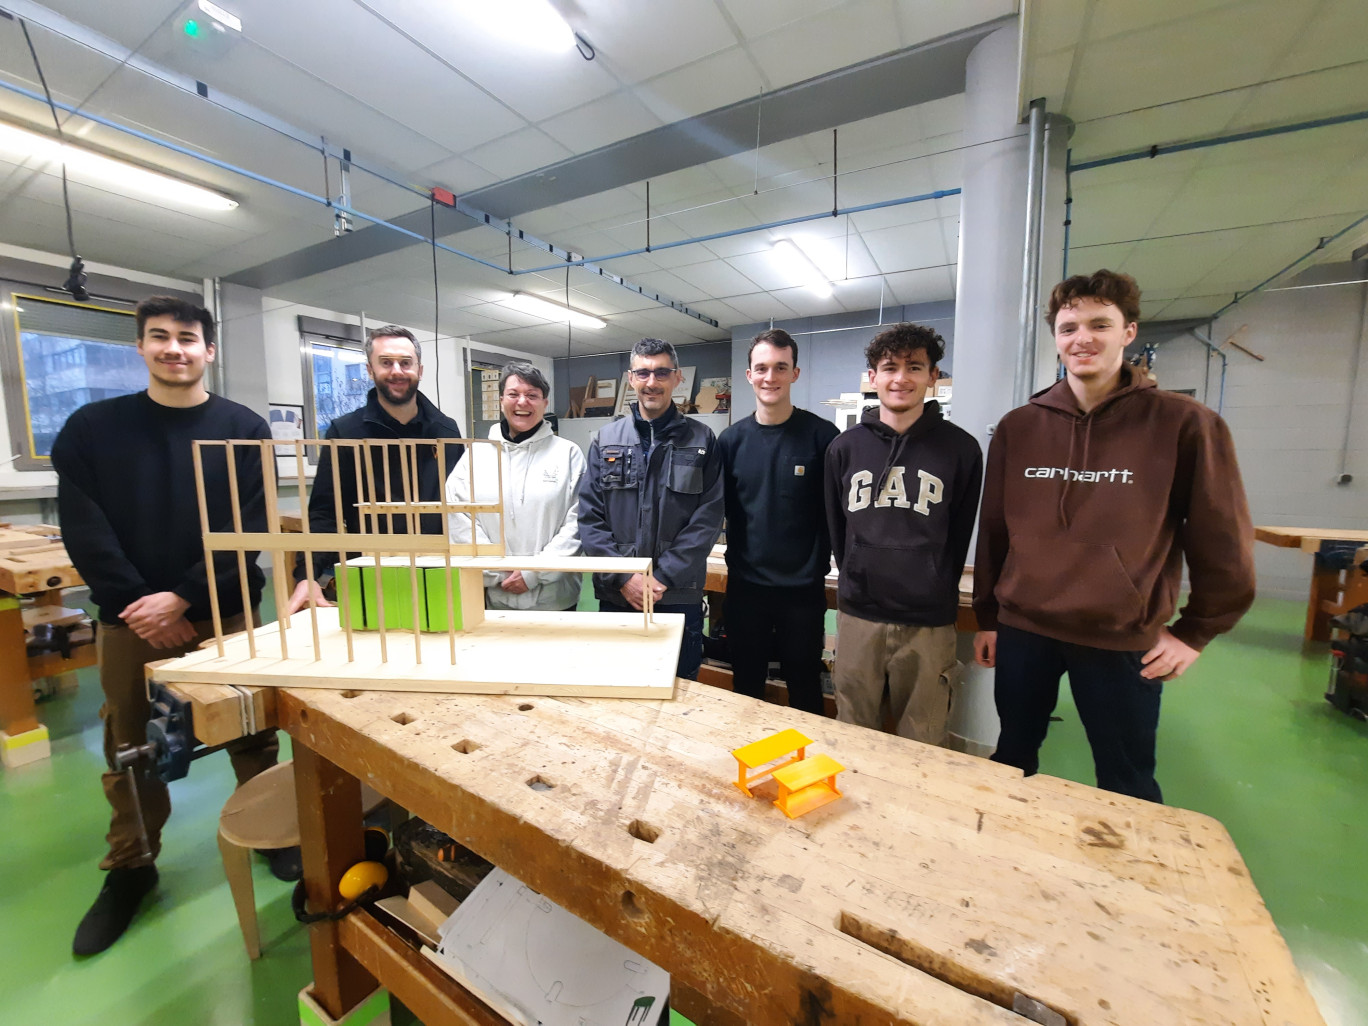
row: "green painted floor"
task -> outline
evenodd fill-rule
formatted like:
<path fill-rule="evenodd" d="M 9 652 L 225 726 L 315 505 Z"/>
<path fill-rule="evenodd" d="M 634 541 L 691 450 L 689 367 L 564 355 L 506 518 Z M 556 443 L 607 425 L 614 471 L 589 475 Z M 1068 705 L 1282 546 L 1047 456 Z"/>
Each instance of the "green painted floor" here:
<path fill-rule="evenodd" d="M 289 914 L 289 888 L 257 864 L 256 882 L 265 953 L 255 965 L 246 959 L 215 842 L 217 812 L 231 790 L 232 773 L 222 753 L 197 762 L 189 778 L 172 785 L 175 810 L 165 834 L 159 895 L 121 941 L 104 954 L 77 963 L 69 953 L 73 929 L 98 889 L 107 811 L 100 789 L 99 687 L 93 671 L 82 671 L 79 694 L 44 703 L 39 712 L 52 734 L 52 760 L 0 774 L 0 815 L 5 841 L 0 862 L 0 1023 L 183 1026 L 188 1023 L 287 1026 L 296 1021 L 295 995 L 311 978 L 305 934 Z M 1304 605 L 1262 598 L 1233 635 L 1217 642 L 1181 683 L 1168 686 L 1160 737 L 1160 774 L 1169 802 L 1214 815 L 1229 828 L 1331 1026 L 1368 1026 L 1368 891 L 1362 866 L 1368 851 L 1368 727 L 1334 712 L 1322 698 L 1329 666 L 1324 645 L 1303 653 L 1300 640 Z M 1091 765 L 1082 731 L 1066 699 L 1043 754 L 1043 771 L 1091 783 Z"/>

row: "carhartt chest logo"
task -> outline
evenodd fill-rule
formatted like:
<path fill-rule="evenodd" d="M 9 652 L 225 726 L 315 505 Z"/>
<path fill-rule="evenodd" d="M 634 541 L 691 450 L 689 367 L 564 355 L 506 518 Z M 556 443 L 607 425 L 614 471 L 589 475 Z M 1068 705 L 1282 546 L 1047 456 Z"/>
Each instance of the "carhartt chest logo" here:
<path fill-rule="evenodd" d="M 941 479 L 923 470 L 916 471 L 920 482 L 916 504 L 912 504 L 908 497 L 904 480 L 905 468 L 898 466 L 890 469 L 883 486 L 873 504 L 875 508 L 910 508 L 922 515 L 930 515 L 930 505 L 940 503 L 943 498 L 943 483 Z M 867 508 L 870 504 L 873 492 L 874 476 L 870 471 L 861 470 L 852 474 L 848 496 L 848 511 L 852 513 Z"/>
<path fill-rule="evenodd" d="M 1131 484 L 1136 476 L 1130 469 L 1113 468 L 1108 470 L 1078 470 L 1062 467 L 1029 467 L 1024 470 L 1024 477 L 1032 479 L 1060 479 L 1071 482 L 1090 483 L 1116 483 Z"/>
<path fill-rule="evenodd" d="M 794 465 L 794 476 L 799 477 L 805 476 L 806 470 L 805 465 Z"/>

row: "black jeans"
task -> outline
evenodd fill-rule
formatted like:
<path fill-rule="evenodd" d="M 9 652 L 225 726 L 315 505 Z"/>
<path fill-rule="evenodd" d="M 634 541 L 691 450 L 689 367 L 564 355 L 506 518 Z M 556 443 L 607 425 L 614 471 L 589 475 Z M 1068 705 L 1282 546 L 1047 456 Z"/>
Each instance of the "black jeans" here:
<path fill-rule="evenodd" d="M 763 699 L 768 665 L 773 654 L 780 663 L 782 679 L 787 683 L 789 706 L 822 715 L 823 701 L 820 682 L 827 607 L 824 582 L 802 587 L 772 587 L 753 584 L 731 577 L 728 582 L 725 610 L 727 643 L 733 670 L 733 688 L 738 693 Z"/>
<path fill-rule="evenodd" d="M 1067 672 L 1075 704 L 1091 745 L 1098 788 L 1162 803 L 1162 793 L 1155 776 L 1155 753 L 1162 683 L 1140 677 L 1142 652 L 1106 650 L 1062 642 L 1001 625 L 997 633 L 995 700 L 1002 730 L 992 760 L 1021 768 L 1028 776 L 1038 770 L 1038 752 L 1046 737 L 1050 716 L 1056 706 L 1060 677 Z"/>
<path fill-rule="evenodd" d="M 696 679 L 703 658 L 703 618 L 702 603 L 658 603 L 653 606 L 654 613 L 681 613 L 685 615 L 684 631 L 676 669 L 677 676 L 689 679 Z M 600 599 L 599 610 L 606 612 L 638 612 L 624 602 L 616 604 Z"/>

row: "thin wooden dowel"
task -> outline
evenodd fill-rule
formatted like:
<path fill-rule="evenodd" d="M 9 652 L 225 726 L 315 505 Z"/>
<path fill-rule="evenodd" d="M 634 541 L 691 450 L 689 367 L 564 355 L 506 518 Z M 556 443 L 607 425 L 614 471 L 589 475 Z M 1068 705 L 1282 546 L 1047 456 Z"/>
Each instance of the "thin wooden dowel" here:
<path fill-rule="evenodd" d="M 266 501 L 267 523 L 268 533 L 279 534 L 279 512 L 274 467 L 274 440 L 258 440 L 261 463 L 263 487 Z M 288 620 L 288 594 L 285 590 L 284 573 L 284 551 L 272 550 L 273 583 L 276 598 L 278 631 L 281 648 L 281 657 L 284 661 L 289 659 L 287 634 Z"/>
<path fill-rule="evenodd" d="M 499 555 L 507 555 L 506 530 L 506 508 L 504 504 L 504 480 L 502 468 L 504 450 L 502 444 L 496 442 L 497 490 L 497 501 L 500 507 L 499 520 Z M 474 514 L 472 514 L 472 524 L 474 520 Z M 472 495 L 474 494 L 472 484 Z"/>
<path fill-rule="evenodd" d="M 308 515 L 308 496 L 305 476 L 304 447 L 302 440 L 294 440 L 297 472 L 297 490 L 301 512 L 301 532 L 304 537 L 305 546 L 303 553 L 307 586 L 307 597 L 310 613 L 314 651 L 314 661 L 321 661 L 322 655 L 317 610 L 317 603 L 314 595 L 315 581 L 313 569 L 313 553 L 309 545 L 310 526 Z"/>
<path fill-rule="evenodd" d="M 382 664 L 387 662 L 387 631 L 385 623 L 381 556 L 378 544 L 374 554 L 376 576 L 375 581 L 376 607 L 377 611 L 381 658 Z M 366 452 L 365 465 L 370 494 L 376 496 L 374 476 L 373 440 L 364 440 Z M 388 464 L 386 459 L 385 468 Z M 364 590 L 364 580 L 362 586 Z"/>
<path fill-rule="evenodd" d="M 414 649 L 415 665 L 421 665 L 421 633 L 417 560 L 417 553 L 409 552 L 410 564 L 411 610 L 413 625 Z M 413 502 L 416 479 L 411 479 L 409 473 L 410 463 L 408 457 L 409 450 L 416 451 L 416 446 L 410 440 L 405 440 L 399 452 L 401 477 L 405 504 Z M 414 535 L 418 533 L 416 516 L 410 512 L 409 517 L 409 533 Z"/>
<path fill-rule="evenodd" d="M 343 624 L 346 638 L 348 664 L 354 661 L 354 646 L 352 632 L 350 594 L 350 586 L 347 569 L 347 556 L 345 550 L 339 550 L 337 570 L 335 574 L 335 583 L 340 579 L 337 585 L 339 601 L 343 607 L 339 611 L 339 618 Z M 337 444 L 330 444 L 329 448 L 331 455 L 333 474 L 335 513 L 337 527 L 339 535 L 345 533 L 345 523 L 342 504 L 339 472 L 340 466 L 338 448 Z M 356 479 L 358 496 L 361 483 L 359 473 Z"/>
<path fill-rule="evenodd" d="M 223 658 L 225 654 L 222 624 L 214 567 L 214 551 L 208 546 L 210 529 L 204 481 L 201 447 L 204 443 L 197 440 L 192 447 L 193 465 L 203 538 L 205 545 L 206 576 L 210 600 L 212 621 L 218 657 Z"/>
<path fill-rule="evenodd" d="M 444 555 L 446 601 L 450 658 L 450 665 L 456 666 L 456 645 L 455 610 L 452 577 L 451 551 L 449 546 Z M 446 476 L 448 449 L 448 443 L 444 440 L 439 443 L 437 456 L 438 460 L 438 474 L 440 481 L 439 494 L 442 505 L 442 529 L 449 541 L 453 541 L 451 527 L 451 510 L 448 495 Z"/>
<path fill-rule="evenodd" d="M 247 577 L 246 550 L 239 547 L 236 553 L 249 651 L 250 659 L 257 657 L 251 613 L 250 594 Z M 233 446 L 229 444 L 225 448 L 232 520 L 235 532 L 242 534 L 243 528 L 239 487 Z"/>
<path fill-rule="evenodd" d="M 391 504 L 394 500 L 390 465 L 390 447 L 387 443 L 382 449 L 382 472 L 385 490 L 384 501 Z M 393 534 L 397 533 L 395 529 L 395 513 L 391 511 L 385 514 L 387 520 L 386 527 L 387 533 Z M 400 516 L 405 515 L 400 512 Z"/>
<path fill-rule="evenodd" d="M 362 466 L 362 446 L 353 446 L 353 450 L 355 468 L 354 469 L 358 500 L 362 501 L 362 510 L 367 496 L 364 488 Z M 374 533 L 375 524 L 373 516 L 363 512 L 359 508 L 358 513 L 358 529 L 361 534 Z M 370 501 L 374 501 L 374 495 L 369 495 Z M 369 460 L 370 454 L 368 450 L 365 455 Z M 345 528 L 340 526 L 339 531 L 345 532 Z M 339 526 L 345 523 L 339 518 Z M 366 480 L 370 479 L 368 474 Z"/>

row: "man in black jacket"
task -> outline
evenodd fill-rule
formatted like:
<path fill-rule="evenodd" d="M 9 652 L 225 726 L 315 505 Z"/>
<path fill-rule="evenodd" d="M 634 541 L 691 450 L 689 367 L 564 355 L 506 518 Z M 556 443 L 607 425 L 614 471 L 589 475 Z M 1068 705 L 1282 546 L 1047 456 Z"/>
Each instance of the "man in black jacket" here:
<path fill-rule="evenodd" d="M 461 437 L 461 428 L 421 394 L 418 386 L 423 374 L 420 345 L 408 329 L 391 324 L 368 331 L 365 346 L 368 374 L 374 382 L 363 407 L 332 421 L 324 436 L 329 439 L 449 439 Z M 352 534 L 362 527 L 356 503 L 370 496 L 365 482 L 358 488 L 353 453 L 338 453 L 338 480 L 334 480 L 332 454 L 326 447 L 321 453 L 309 501 L 310 531 L 330 534 L 337 532 L 335 490 L 340 489 L 345 527 Z M 416 501 L 440 502 L 447 477 L 463 455 L 464 446 L 445 446 L 446 465 L 438 467 L 437 445 L 419 447 Z M 371 453 L 378 500 L 401 501 L 406 495 L 402 446 L 375 448 Z M 314 553 L 313 596 L 317 605 L 330 605 L 321 590 L 332 577 L 338 554 L 330 552 Z M 310 587 L 302 552 L 293 571 L 297 584 L 287 607 L 290 614 L 308 605 Z M 375 529 L 381 533 L 408 533 L 407 517 L 376 517 Z M 446 528 L 439 513 L 419 515 L 419 529 L 422 534 L 445 534 Z"/>
<path fill-rule="evenodd" d="M 630 414 L 602 428 L 590 446 L 587 469 L 580 487 L 579 529 L 585 556 L 650 557 L 653 561 L 654 611 L 685 613 L 686 621 L 677 670 L 679 677 L 694 678 L 702 662 L 702 597 L 708 555 L 721 531 L 724 501 L 721 462 L 712 430 L 682 415 L 671 398 L 682 379 L 674 346 L 664 340 L 646 338 L 634 345 L 629 374 L 639 402 L 629 404 Z M 646 579 L 640 574 L 595 574 L 594 589 L 603 611 L 642 610 Z"/>
<path fill-rule="evenodd" d="M 901 323 L 875 336 L 865 353 L 880 404 L 829 446 L 825 467 L 827 516 L 839 572 L 837 653 L 834 679 L 838 719 L 878 728 L 885 685 L 898 735 L 933 744 L 945 744 L 948 734 L 959 583 L 973 528 L 982 475 L 982 452 L 973 437 L 944 419 L 937 401 L 924 402 L 926 391 L 937 379 L 945 344 L 939 335 L 925 326 Z"/>
<path fill-rule="evenodd" d="M 99 608 L 98 657 L 104 704 L 105 794 L 113 810 L 102 867 L 107 872 L 102 889 L 76 931 L 72 952 L 86 956 L 105 950 L 126 931 L 143 897 L 156 885 L 161 830 L 171 811 L 168 788 L 145 759 L 124 773 L 115 769 L 114 754 L 119 748 L 144 744 L 150 711 L 144 683 L 144 663 L 186 654 L 214 631 L 193 462 L 195 439 L 270 439 L 264 419 L 246 407 L 206 391 L 202 376 L 216 354 L 214 323 L 208 311 L 173 297 L 152 297 L 137 305 L 138 350 L 150 371 L 147 391 L 86 404 L 71 414 L 52 446 L 51 458 L 59 479 L 59 513 L 66 549 Z M 236 555 L 224 552 L 214 556 L 215 587 L 225 633 L 240 631 L 255 613 L 264 579 L 253 552 L 247 557 L 249 608 L 245 608 Z M 259 449 L 242 447 L 234 451 L 243 529 L 252 533 L 266 530 L 261 456 Z M 210 447 L 202 453 L 206 502 L 211 528 L 220 531 L 234 527 L 225 449 Z M 278 746 L 273 729 L 227 745 L 239 784 L 275 764 Z"/>

